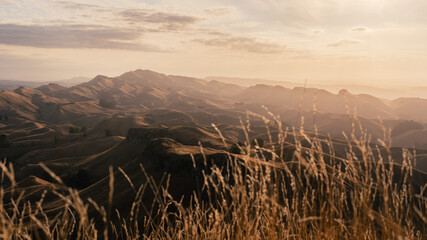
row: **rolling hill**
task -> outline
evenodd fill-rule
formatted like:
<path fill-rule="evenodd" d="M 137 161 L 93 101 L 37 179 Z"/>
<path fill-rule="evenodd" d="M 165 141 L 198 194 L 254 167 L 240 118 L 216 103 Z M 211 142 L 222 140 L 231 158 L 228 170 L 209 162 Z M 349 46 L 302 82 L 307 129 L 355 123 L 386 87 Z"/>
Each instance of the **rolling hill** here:
<path fill-rule="evenodd" d="M 370 140 L 369 146 L 381 155 L 392 154 L 395 163 L 385 162 L 399 168 L 407 163 L 405 148 L 414 148 L 417 163 L 413 170 L 413 182 L 421 186 L 427 179 L 427 156 L 426 113 L 427 99 L 403 98 L 390 101 L 365 94 L 353 94 L 347 91 L 334 94 L 322 89 L 296 87 L 291 89 L 280 86 L 259 85 L 243 87 L 214 80 L 210 81 L 188 77 L 167 75 L 146 70 L 135 70 L 116 77 L 98 76 L 87 82 L 69 88 L 53 83 L 34 88 L 20 87 L 12 91 L 0 92 L 0 133 L 3 141 L 0 146 L 0 156 L 15 165 L 17 188 L 25 191 L 25 199 L 32 201 L 42 196 L 44 191 L 49 192 L 45 198 L 46 212 L 54 216 L 64 203 L 53 191 L 64 192 L 68 189 L 56 182 L 42 167 L 41 162 L 61 178 L 66 186 L 76 189 L 83 199 L 90 198 L 101 204 L 106 204 L 109 188 L 110 165 L 114 168 L 116 194 L 114 206 L 122 215 L 132 203 L 135 191 L 127 178 L 131 178 L 134 184 L 147 184 L 148 179 L 141 174 L 142 168 L 156 183 L 160 183 L 166 174 L 169 178 L 172 196 L 189 204 L 191 194 L 198 189 L 203 182 L 198 182 L 208 170 L 200 167 L 203 163 L 216 164 L 226 171 L 230 166 L 226 164 L 233 146 L 236 152 L 252 154 L 253 159 L 276 154 L 280 148 L 273 143 L 282 140 L 286 142 L 284 158 L 293 158 L 295 148 L 305 149 L 311 146 L 308 138 L 318 139 L 321 143 L 318 148 L 340 159 L 348 158 L 349 147 L 357 147 L 358 142 L 351 138 L 353 132 L 356 138 L 364 137 Z M 391 148 L 375 147 L 384 136 L 384 129 L 394 130 Z M 256 146 L 255 139 L 276 151 L 265 151 Z M 363 154 L 354 151 L 354 158 L 363 159 Z M 349 141 L 344 140 L 343 133 L 350 137 Z M 151 196 L 142 201 L 151 202 Z M 280 135 L 284 129 L 287 136 Z M 302 121 L 305 131 L 300 129 Z M 324 161 L 330 161 L 330 155 Z"/>

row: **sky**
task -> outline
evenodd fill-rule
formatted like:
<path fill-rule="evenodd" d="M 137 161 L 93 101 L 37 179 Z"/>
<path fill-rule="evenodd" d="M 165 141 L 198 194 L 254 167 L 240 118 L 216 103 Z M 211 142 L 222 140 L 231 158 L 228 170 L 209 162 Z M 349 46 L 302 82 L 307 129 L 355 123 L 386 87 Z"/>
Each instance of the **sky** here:
<path fill-rule="evenodd" d="M 423 0 L 181 0 L 122 0 L 64 1 L 46 0 L 41 1 L 27 0 L 0 0 L 0 79 L 18 80 L 51 81 L 80 76 L 93 77 L 97 75 L 117 76 L 125 72 L 137 69 L 146 69 L 171 74 L 197 77 L 216 76 L 259 78 L 294 82 L 329 83 L 370 84 L 378 86 L 391 85 L 427 85 L 427 1 Z"/>

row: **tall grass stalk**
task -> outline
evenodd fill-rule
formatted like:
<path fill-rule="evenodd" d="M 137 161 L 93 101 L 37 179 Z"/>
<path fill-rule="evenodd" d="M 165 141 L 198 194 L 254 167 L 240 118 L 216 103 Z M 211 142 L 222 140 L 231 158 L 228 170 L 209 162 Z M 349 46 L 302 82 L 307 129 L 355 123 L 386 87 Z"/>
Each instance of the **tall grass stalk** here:
<path fill-rule="evenodd" d="M 91 199 L 83 200 L 77 190 L 65 186 L 61 179 L 46 167 L 41 165 L 57 182 L 57 189 L 53 192 L 63 201 L 63 207 L 52 216 L 44 211 L 44 196 L 37 202 L 24 202 L 24 192 L 17 189 L 12 165 L 0 164 L 2 172 L 2 186 L 0 194 L 0 239 L 95 239 L 99 238 L 122 239 L 427 239 L 427 212 L 426 183 L 418 188 L 413 179 L 415 154 L 408 150 L 403 151 L 403 163 L 399 165 L 393 162 L 387 131 L 381 147 L 372 145 L 369 136 L 354 116 L 353 129 L 359 127 L 361 137 L 356 137 L 355 130 L 346 138 L 348 147 L 345 158 L 336 156 L 333 143 L 330 138 L 320 137 L 317 131 L 310 133 L 302 129 L 285 130 L 280 119 L 269 112 L 267 117 L 250 114 L 255 117 L 261 117 L 267 125 L 268 144 L 251 146 L 249 137 L 250 125 L 241 121 L 247 139 L 240 154 L 224 153 L 226 164 L 214 165 L 201 171 L 200 188 L 192 194 L 190 204 L 184 204 L 182 199 L 174 199 L 168 191 L 170 183 L 168 176 L 157 182 L 141 164 L 141 173 L 146 179 L 141 183 L 136 183 L 120 168 L 114 170 L 110 167 L 108 205 L 102 206 Z M 121 190 L 114 188 L 114 174 L 124 175 L 134 193 L 134 201 L 126 213 L 112 209 L 115 193 Z M 201 164 L 208 166 L 210 161 L 205 155 L 201 160 L 191 156 L 194 168 Z M 96 209 L 97 214 L 90 214 L 90 208 Z M 146 201 L 147 194 L 152 200 L 152 204 Z M 289 136 L 294 136 L 294 140 L 289 142 Z M 220 134 L 226 145 L 226 139 Z"/>

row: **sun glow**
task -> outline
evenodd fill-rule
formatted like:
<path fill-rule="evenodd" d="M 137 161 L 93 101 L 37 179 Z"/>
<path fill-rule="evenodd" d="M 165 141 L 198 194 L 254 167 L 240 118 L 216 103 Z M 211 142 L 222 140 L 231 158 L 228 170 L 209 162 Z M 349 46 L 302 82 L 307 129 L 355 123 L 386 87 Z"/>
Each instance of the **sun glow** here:
<path fill-rule="evenodd" d="M 129 0 L 124 1 L 119 5 L 113 1 L 92 1 L 90 5 L 75 1 L 52 2 L 35 2 L 24 0 L 19 2 L 0 1 L 0 79 L 52 80 L 79 75 L 94 76 L 107 66 L 107 74 L 116 75 L 129 69 L 142 67 L 160 71 L 200 77 L 218 75 L 267 78 L 271 79 L 302 82 L 306 78 L 315 83 L 338 80 L 352 82 L 384 84 L 398 84 L 403 82 L 415 85 L 425 85 L 426 72 L 424 64 L 427 53 L 426 43 L 427 37 L 427 2 L 419 0 L 404 0 L 318 1 L 313 0 L 295 1 L 266 0 L 262 2 L 254 0 L 220 1 L 183 1 L 178 4 L 166 0 L 142 3 Z"/>

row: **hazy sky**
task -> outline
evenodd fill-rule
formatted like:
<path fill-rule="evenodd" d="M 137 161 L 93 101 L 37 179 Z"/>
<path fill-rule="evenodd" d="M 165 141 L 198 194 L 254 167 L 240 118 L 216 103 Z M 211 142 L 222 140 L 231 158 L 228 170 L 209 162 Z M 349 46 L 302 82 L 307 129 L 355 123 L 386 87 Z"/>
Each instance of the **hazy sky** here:
<path fill-rule="evenodd" d="M 382 84 L 418 84 L 427 85 L 427 0 L 179 0 L 174 1 L 160 0 L 141 1 L 121 0 L 66 1 L 0 0 L 0 79 L 41 80 L 57 80 L 81 75 L 92 77 L 98 74 L 113 76 L 139 68 L 174 74 L 201 77 L 212 75 L 249 77 L 301 82 L 306 78 L 313 83 L 341 81 Z"/>

